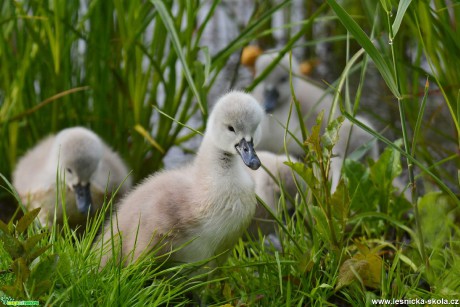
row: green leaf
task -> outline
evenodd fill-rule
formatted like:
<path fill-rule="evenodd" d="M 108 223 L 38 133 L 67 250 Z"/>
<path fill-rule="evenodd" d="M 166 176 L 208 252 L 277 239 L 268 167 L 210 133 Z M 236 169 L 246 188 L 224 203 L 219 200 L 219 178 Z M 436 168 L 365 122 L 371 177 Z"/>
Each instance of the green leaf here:
<path fill-rule="evenodd" d="M 397 151 L 420 169 L 423 173 L 428 174 L 438 185 L 443 191 L 447 193 L 456 204 L 458 206 L 460 206 L 460 200 L 446 184 L 437 176 L 425 165 L 410 155 L 400 148 L 400 143 L 392 142 L 381 134 L 371 129 L 358 120 L 353 116 L 346 112 L 342 114 L 348 119 L 348 120 L 379 140 L 388 146 Z"/>
<path fill-rule="evenodd" d="M 339 140 L 339 131 L 341 127 L 344 120 L 344 116 L 339 116 L 339 117 L 332 121 L 327 127 L 325 132 L 321 137 L 321 141 L 323 145 L 326 149 L 331 150 Z"/>
<path fill-rule="evenodd" d="M 323 109 L 318 115 L 316 120 L 316 124 L 312 127 L 310 136 L 309 136 L 307 140 L 305 141 L 318 156 L 322 156 L 321 139 L 320 135 L 322 123 L 323 119 L 324 111 Z"/>
<path fill-rule="evenodd" d="M 3 243 L 3 247 L 4 249 L 10 256 L 13 260 L 17 259 L 23 256 L 24 250 L 24 249 L 20 241 L 16 238 L 9 234 L 2 232 L 0 232 L 0 239 Z"/>
<path fill-rule="evenodd" d="M 446 195 L 441 192 L 430 192 L 418 199 L 418 204 L 420 215 L 420 222 L 422 226 L 424 240 L 426 245 L 432 248 L 440 248 L 449 242 L 449 240 L 451 233 L 450 223 L 454 223 L 455 216 L 452 212 L 454 205 L 448 200 L 450 200 Z"/>
<path fill-rule="evenodd" d="M 0 220 L 0 231 L 3 231 L 3 233 L 8 234 L 10 234 L 10 232 L 8 228 L 8 225 L 4 223 L 4 222 Z"/>
<path fill-rule="evenodd" d="M 404 220 L 406 219 L 405 215 L 413 208 L 412 204 L 407 200 L 403 192 L 402 194 L 396 195 L 396 196 L 392 201 L 393 203 L 390 208 L 389 214 L 393 217 L 400 220 Z"/>
<path fill-rule="evenodd" d="M 318 181 L 314 175 L 313 171 L 312 169 L 307 167 L 304 163 L 298 162 L 293 162 L 285 161 L 284 164 L 285 164 L 295 171 L 307 184 L 310 188 L 312 188 L 316 186 L 318 182 Z"/>
<path fill-rule="evenodd" d="M 390 216 L 389 215 L 378 212 L 365 212 L 360 214 L 359 214 L 350 219 L 350 223 L 357 223 L 361 220 L 367 218 L 377 218 L 385 220 L 393 224 L 408 233 L 412 238 L 416 238 L 416 235 L 414 231 L 403 223 Z"/>
<path fill-rule="evenodd" d="M 382 190 L 387 191 L 391 189 L 393 180 L 400 175 L 402 170 L 401 166 L 400 157 L 400 153 L 392 148 L 387 147 L 381 156 L 371 168 L 370 176 L 372 180 L 377 187 Z"/>
<path fill-rule="evenodd" d="M 32 288 L 33 289 L 31 293 L 33 297 L 37 297 L 37 298 L 46 293 L 50 290 L 52 286 L 52 282 L 49 280 L 43 280 L 39 282 L 34 284 Z"/>
<path fill-rule="evenodd" d="M 334 11 L 339 19 L 345 27 L 353 36 L 359 44 L 363 47 L 366 52 L 371 58 L 394 96 L 400 99 L 402 98 L 399 92 L 395 78 L 395 73 L 390 63 L 384 59 L 378 49 L 374 45 L 370 39 L 360 27 L 351 17 L 336 1 L 332 0 L 327 0 L 327 2 L 331 7 Z"/>
<path fill-rule="evenodd" d="M 349 285 L 356 280 L 359 280 L 362 274 L 368 267 L 368 263 L 364 260 L 359 260 L 351 258 L 345 261 L 340 268 L 337 284 L 335 288 L 336 291 L 344 287 Z"/>
<path fill-rule="evenodd" d="M 348 189 L 347 189 L 343 180 L 340 180 L 338 185 L 335 191 L 332 196 L 331 201 L 331 206 L 333 210 L 334 217 L 335 217 L 342 223 L 346 221 L 348 217 L 350 205 L 350 198 L 348 194 Z"/>
<path fill-rule="evenodd" d="M 386 12 L 390 12 L 392 7 L 391 2 L 391 0 L 380 0 L 382 6 Z"/>
<path fill-rule="evenodd" d="M 30 274 L 30 271 L 28 267 L 25 259 L 21 257 L 17 259 L 12 263 L 11 268 L 13 271 L 16 277 L 16 285 L 22 287 L 22 286 L 27 280 Z"/>
<path fill-rule="evenodd" d="M 45 233 L 41 233 L 28 238 L 23 244 L 24 247 L 27 252 L 29 252 L 33 250 L 38 242 L 48 234 L 44 232 Z"/>
<path fill-rule="evenodd" d="M 320 235 L 324 241 L 331 245 L 336 245 L 333 239 L 333 235 L 330 229 L 334 229 L 336 235 L 341 236 L 343 235 L 343 231 L 340 230 L 340 225 L 333 219 L 331 222 L 333 228 L 329 227 L 329 222 L 326 215 L 326 212 L 317 206 L 312 206 L 310 209 L 311 214 L 315 220 L 315 229 Z M 341 240 L 340 236 L 337 240 Z"/>
<path fill-rule="evenodd" d="M 393 38 L 394 38 L 399 30 L 402 20 L 405 14 L 407 9 L 411 3 L 413 1 L 411 0 L 400 0 L 398 7 L 397 13 L 394 21 L 392 27 L 392 32 Z"/>
<path fill-rule="evenodd" d="M 32 281 L 35 282 L 40 282 L 42 281 L 51 279 L 51 278 L 55 272 L 57 267 L 59 263 L 59 256 L 56 254 L 51 254 L 53 255 L 48 255 L 44 257 L 41 257 L 39 263 L 33 268 L 30 276 Z M 31 285 L 29 281 L 30 287 Z"/>
<path fill-rule="evenodd" d="M 329 243 L 327 244 L 333 245 L 334 241 L 332 240 L 332 236 L 331 229 L 329 226 L 326 214 L 325 213 L 322 209 L 316 206 L 311 206 L 310 211 L 315 221 L 315 229 L 319 234 L 323 240 L 323 241 Z M 338 233 L 338 229 L 336 229 L 336 233 Z M 334 222 L 334 227 L 337 226 Z"/>
<path fill-rule="evenodd" d="M 342 170 L 343 174 L 343 177 L 347 179 L 349 188 L 349 194 L 351 198 L 350 209 L 356 212 L 376 211 L 377 205 L 376 191 L 374 186 L 369 177 L 369 170 L 361 163 L 350 159 L 346 159 Z"/>
<path fill-rule="evenodd" d="M 18 222 L 16 226 L 16 232 L 19 234 L 23 233 L 30 225 L 32 223 L 39 213 L 41 209 L 42 208 L 36 208 L 26 213 Z"/>
<path fill-rule="evenodd" d="M 46 245 L 36 250 L 32 253 L 28 254 L 27 257 L 28 262 L 31 262 L 45 252 L 45 251 L 51 247 L 51 244 Z"/>
<path fill-rule="evenodd" d="M 206 113 L 201 97 L 194 82 L 193 78 L 184 53 L 182 49 L 181 43 L 172 17 L 164 4 L 161 0 L 151 0 L 151 2 L 155 7 L 158 11 L 161 18 L 169 34 L 174 48 L 182 64 L 182 68 L 189 85 L 192 91 L 203 114 L 207 114 Z"/>
<path fill-rule="evenodd" d="M 345 261 L 340 268 L 338 280 L 335 290 L 337 290 L 345 286 L 350 285 L 353 281 L 358 280 L 366 287 L 379 288 L 380 286 L 382 274 L 383 262 L 381 258 L 378 254 L 374 253 L 363 254 L 358 252 L 354 257 Z"/>

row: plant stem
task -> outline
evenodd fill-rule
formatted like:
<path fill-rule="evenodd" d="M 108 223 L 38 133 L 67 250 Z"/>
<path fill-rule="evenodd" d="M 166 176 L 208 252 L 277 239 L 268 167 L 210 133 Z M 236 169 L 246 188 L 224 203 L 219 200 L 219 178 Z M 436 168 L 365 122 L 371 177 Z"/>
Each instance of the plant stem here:
<path fill-rule="evenodd" d="M 429 259 L 426 254 L 424 243 L 423 232 L 422 232 L 420 216 L 418 211 L 416 187 L 414 172 L 414 165 L 410 159 L 406 158 L 407 165 L 408 169 L 409 179 L 411 190 L 411 202 L 415 213 L 416 227 L 419 244 L 419 251 L 423 261 L 425 263 L 428 275 L 430 271 Z M 404 95 L 399 96 L 401 97 L 397 97 L 398 102 L 398 106 L 401 124 L 401 128 L 403 137 L 404 151 L 410 156 L 410 148 L 407 131 L 406 118 L 403 100 Z M 399 93 L 401 93 L 401 88 L 400 79 L 398 73 L 394 48 L 394 40 L 390 18 L 390 10 L 387 13 L 387 19 L 389 27 L 389 41 L 392 58 L 394 74 Z"/>

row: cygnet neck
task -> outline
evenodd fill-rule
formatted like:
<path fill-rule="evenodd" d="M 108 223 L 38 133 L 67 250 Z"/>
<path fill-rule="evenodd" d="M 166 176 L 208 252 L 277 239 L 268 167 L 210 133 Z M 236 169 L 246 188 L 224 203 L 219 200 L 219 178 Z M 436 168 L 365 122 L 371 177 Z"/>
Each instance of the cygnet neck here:
<path fill-rule="evenodd" d="M 233 170 L 238 170 L 243 164 L 239 156 L 219 148 L 215 145 L 212 139 L 209 135 L 205 135 L 199 150 L 195 161 L 198 167 L 200 173 L 206 172 L 209 173 L 216 174 L 226 173 Z M 241 166 L 238 164 L 241 163 Z"/>

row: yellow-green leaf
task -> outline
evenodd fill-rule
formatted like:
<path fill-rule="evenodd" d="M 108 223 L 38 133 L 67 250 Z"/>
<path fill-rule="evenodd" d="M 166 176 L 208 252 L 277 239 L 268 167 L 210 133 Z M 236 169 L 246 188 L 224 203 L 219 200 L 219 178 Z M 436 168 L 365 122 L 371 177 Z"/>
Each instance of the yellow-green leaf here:
<path fill-rule="evenodd" d="M 16 226 L 16 232 L 19 234 L 23 233 L 29 226 L 37 216 L 39 213 L 41 208 L 36 208 L 26 213 L 18 222 Z"/>
<path fill-rule="evenodd" d="M 372 288 L 379 288 L 381 283 L 382 270 L 383 266 L 383 261 L 379 255 L 371 253 L 365 255 L 358 252 L 354 257 L 345 261 L 342 265 L 340 269 L 338 278 L 338 282 L 335 289 L 337 290 L 341 288 L 350 284 L 355 281 L 360 281 L 364 286 Z"/>

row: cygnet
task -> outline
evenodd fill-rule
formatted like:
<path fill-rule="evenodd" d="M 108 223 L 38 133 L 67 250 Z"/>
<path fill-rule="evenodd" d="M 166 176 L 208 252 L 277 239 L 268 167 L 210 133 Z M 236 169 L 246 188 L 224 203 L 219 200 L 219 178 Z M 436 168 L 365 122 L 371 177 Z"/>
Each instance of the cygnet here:
<path fill-rule="evenodd" d="M 284 152 L 285 127 L 287 126 L 289 131 L 286 140 L 286 146 L 288 153 L 297 157 L 303 157 L 305 153 L 304 149 L 295 141 L 291 134 L 300 142 L 303 143 L 299 118 L 293 105 L 289 123 L 288 118 L 293 100 L 290 85 L 290 64 L 289 56 L 285 55 L 269 74 L 253 91 L 253 95 L 262 105 L 267 113 L 261 123 L 262 131 L 262 137 L 257 149 L 280 153 Z M 299 64 L 292 58 L 292 83 L 295 94 L 300 104 L 302 116 L 305 126 L 309 129 L 316 124 L 316 119 L 321 110 L 325 110 L 323 122 L 325 124 L 332 109 L 332 96 L 323 89 L 299 77 Z M 339 132 L 339 141 L 335 146 L 333 150 L 334 157 L 331 162 L 332 191 L 334 191 L 339 181 L 343 161 L 347 155 L 363 145 L 372 142 L 372 136 L 359 128 L 353 126 L 351 122 L 345 120 Z M 255 76 L 258 77 L 273 61 L 278 54 L 263 54 L 257 58 L 255 66 Z M 371 146 L 370 155 L 375 159 L 379 151 L 374 141 Z M 339 117 L 339 111 L 330 114 L 334 118 Z M 369 122 L 357 117 L 361 121 L 370 126 Z"/>
<path fill-rule="evenodd" d="M 64 208 L 70 227 L 85 226 L 89 214 L 93 215 L 102 205 L 107 191 L 109 193 L 108 197 L 118 189 L 117 196 L 121 196 L 131 188 L 131 180 L 128 176 L 128 169 L 118 154 L 111 150 L 94 132 L 82 127 L 66 128 L 56 135 L 50 136 L 43 140 L 20 159 L 13 174 L 13 184 L 26 207 L 31 209 L 40 207 L 39 220 L 44 227 L 53 225 L 55 213 L 57 224 L 63 224 Z"/>
<path fill-rule="evenodd" d="M 214 256 L 218 256 L 213 263 L 220 263 L 226 258 L 225 254 L 232 248 L 248 226 L 255 212 L 256 202 L 253 179 L 246 169 L 257 170 L 261 164 L 253 148 L 260 135 L 259 125 L 264 113 L 262 107 L 251 95 L 242 92 L 234 91 L 221 97 L 216 103 L 208 119 L 206 132 L 201 145 L 194 160 L 189 164 L 178 169 L 159 172 L 151 176 L 133 190 L 120 204 L 117 211 L 107 223 L 102 238 L 96 243 L 95 249 L 105 246 L 100 265 L 104 266 L 113 255 L 125 265 L 137 260 L 142 255 L 149 255 L 151 251 L 157 256 L 167 254 L 169 263 L 190 263 L 208 259 Z M 117 249 L 112 251 L 112 243 Z"/>

